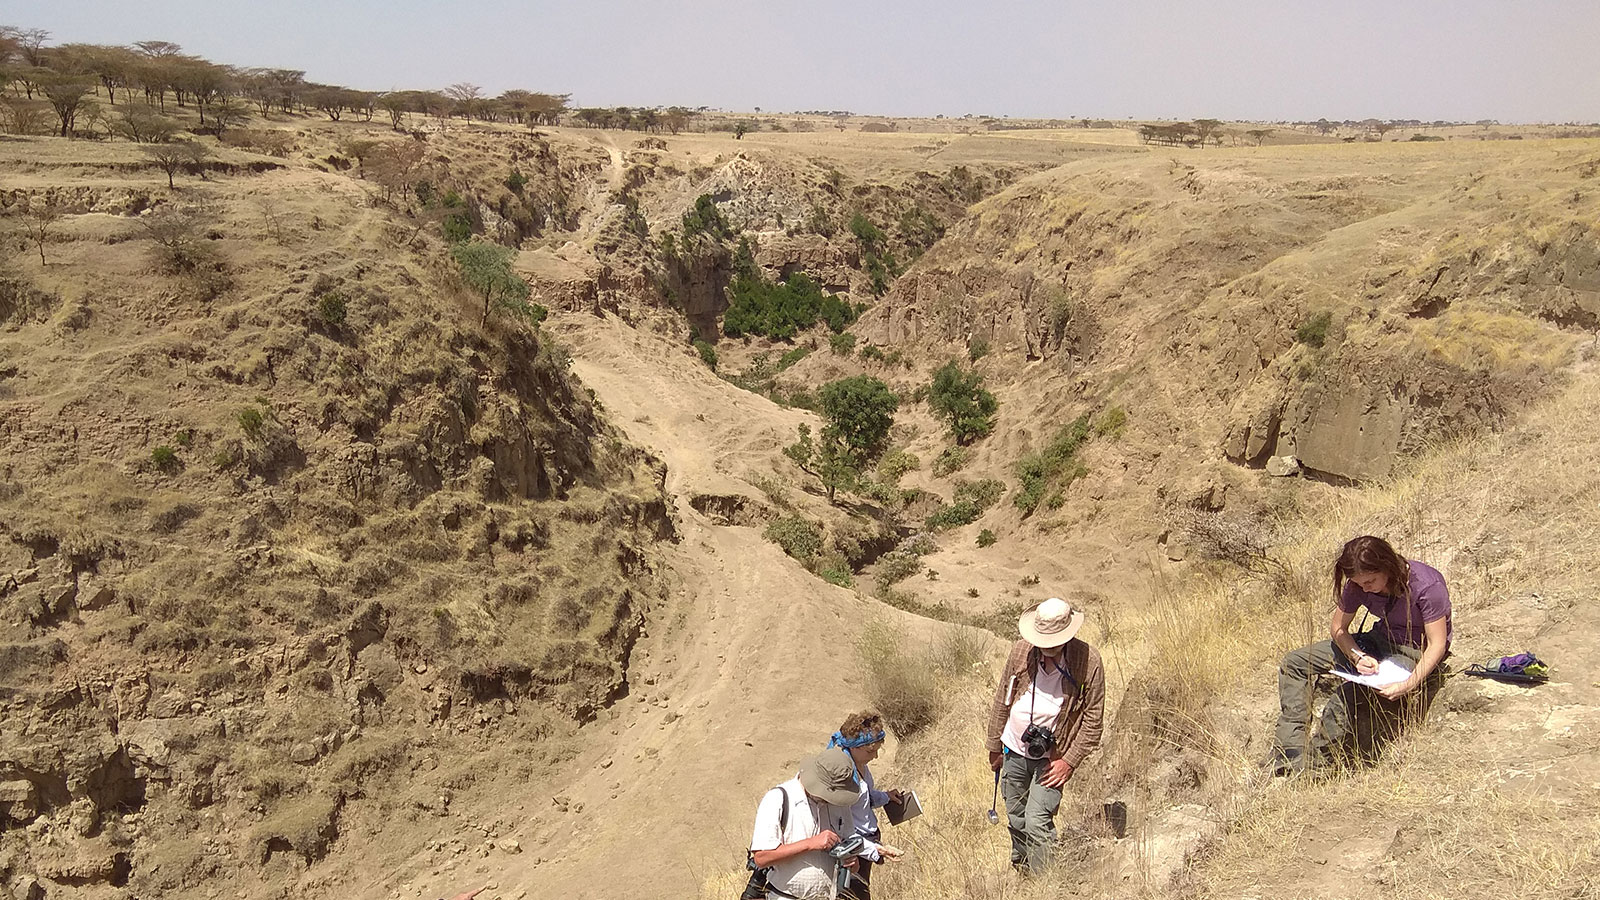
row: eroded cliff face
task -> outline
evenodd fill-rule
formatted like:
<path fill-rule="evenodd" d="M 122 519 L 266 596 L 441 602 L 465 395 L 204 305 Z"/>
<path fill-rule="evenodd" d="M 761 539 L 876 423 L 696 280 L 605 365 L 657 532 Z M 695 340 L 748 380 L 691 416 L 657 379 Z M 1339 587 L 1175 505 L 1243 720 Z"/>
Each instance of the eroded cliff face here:
<path fill-rule="evenodd" d="M 676 536 L 660 463 L 630 446 L 609 426 L 557 347 L 530 325 L 494 318 L 483 328 L 439 244 L 370 199 L 351 176 L 280 167 L 257 175 L 218 176 L 182 196 L 69 208 L 45 268 L 23 259 L 0 277 L 0 890 L 19 897 L 170 896 L 246 882 L 274 895 L 319 895 L 305 868 L 409 805 L 414 792 L 446 805 L 454 773 L 431 773 L 484 735 L 516 747 L 530 777 L 568 752 L 570 734 L 627 691 L 630 654 L 661 594 L 655 548 Z M 163 270 L 138 216 L 164 216 L 184 208 L 204 217 L 205 276 Z M 62 167 L 39 166 L 72 196 L 87 196 L 65 142 L 50 144 Z M 262 197 L 277 203 L 272 229 L 261 224 Z"/>
<path fill-rule="evenodd" d="M 1183 154 L 1069 166 L 1030 178 L 981 204 L 908 273 L 856 329 L 868 341 L 940 353 L 977 342 L 1006 355 L 992 364 L 996 377 L 1033 381 L 1053 372 L 1075 385 L 1069 410 L 1031 406 L 1022 414 L 1066 419 L 1094 403 L 1138 403 L 1171 434 L 1210 434 L 1213 442 L 1187 446 L 1191 460 L 1218 457 L 1259 469 L 1273 456 L 1295 456 L 1310 473 L 1341 482 L 1384 476 L 1401 455 L 1443 435 L 1497 424 L 1563 367 L 1594 302 L 1584 286 L 1596 276 L 1596 232 L 1586 222 L 1595 202 L 1581 191 L 1554 198 L 1544 185 L 1579 181 L 1578 150 L 1549 146 L 1529 160 L 1495 160 L 1481 153 L 1341 161 L 1335 153 L 1312 160 L 1269 154 Z"/>

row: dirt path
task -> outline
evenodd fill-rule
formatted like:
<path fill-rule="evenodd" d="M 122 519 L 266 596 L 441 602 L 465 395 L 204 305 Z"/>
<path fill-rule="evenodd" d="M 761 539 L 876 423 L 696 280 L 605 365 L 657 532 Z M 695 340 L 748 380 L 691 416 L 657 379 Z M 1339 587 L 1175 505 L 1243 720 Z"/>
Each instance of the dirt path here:
<path fill-rule="evenodd" d="M 437 893 L 468 884 L 496 883 L 500 897 L 693 897 L 706 875 L 740 863 L 756 801 L 764 789 L 791 775 L 798 761 L 819 749 L 843 715 L 861 702 L 853 633 L 862 616 L 888 616 L 918 631 L 935 626 L 822 582 L 802 569 L 752 527 L 715 525 L 691 506 L 691 498 L 702 493 L 763 497 L 746 479 L 772 469 L 806 413 L 784 409 L 723 382 L 675 344 L 607 318 L 557 316 L 550 325 L 574 355 L 574 369 L 632 441 L 665 459 L 682 538 L 665 552 L 676 594 L 664 608 L 652 610 L 630 674 L 631 693 L 586 731 L 586 749 L 555 779 L 557 794 L 528 791 L 458 811 L 469 821 L 502 821 L 525 851 L 485 861 L 467 856 L 421 880 Z M 526 812 L 507 815 L 519 803 Z"/>

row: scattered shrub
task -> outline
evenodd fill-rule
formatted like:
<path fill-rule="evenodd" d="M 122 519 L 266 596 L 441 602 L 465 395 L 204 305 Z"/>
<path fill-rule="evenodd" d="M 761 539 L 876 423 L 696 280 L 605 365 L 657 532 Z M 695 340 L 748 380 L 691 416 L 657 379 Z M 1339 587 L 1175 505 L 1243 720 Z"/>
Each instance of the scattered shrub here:
<path fill-rule="evenodd" d="M 172 447 L 163 445 L 154 448 L 151 453 L 151 461 L 156 469 L 164 473 L 170 473 L 176 471 L 179 466 L 179 460 L 176 452 Z"/>
<path fill-rule="evenodd" d="M 777 366 L 777 371 L 782 371 L 794 365 L 811 353 L 811 348 L 802 346 L 789 350 L 780 357 Z"/>
<path fill-rule="evenodd" d="M 974 363 L 988 354 L 990 349 L 989 342 L 983 338 L 979 337 L 973 339 L 969 344 L 968 350 L 969 360 Z"/>
<path fill-rule="evenodd" d="M 930 531 L 939 531 L 972 523 L 981 516 L 982 510 L 972 501 L 962 501 L 942 506 L 926 518 L 925 525 Z"/>
<path fill-rule="evenodd" d="M 514 168 L 504 182 L 505 186 L 514 193 L 520 195 L 527 183 L 528 179 Z"/>
<path fill-rule="evenodd" d="M 347 312 L 347 300 L 341 292 L 335 290 L 321 294 L 316 300 L 316 313 L 319 320 L 328 327 L 337 329 L 345 323 Z"/>
<path fill-rule="evenodd" d="M 854 349 L 856 341 L 855 335 L 845 332 L 830 336 L 829 342 L 831 351 L 834 355 L 847 357 L 851 355 Z"/>
<path fill-rule="evenodd" d="M 1297 342 L 1315 348 L 1322 348 L 1325 344 L 1332 324 L 1333 316 L 1330 311 L 1322 311 L 1309 317 L 1296 329 L 1295 338 Z"/>
<path fill-rule="evenodd" d="M 916 470 L 920 468 L 920 461 L 917 456 L 909 452 L 896 448 L 886 452 L 881 459 L 877 468 L 878 475 L 884 482 L 890 485 L 897 484 L 900 478 L 907 472 Z"/>
<path fill-rule="evenodd" d="M 708 194 L 702 194 L 696 200 L 693 208 L 682 216 L 683 233 L 686 240 L 698 234 L 706 234 L 719 240 L 730 238 L 734 234 L 732 229 L 718 207 L 714 199 Z"/>
<path fill-rule="evenodd" d="M 985 479 L 974 482 L 969 482 L 963 479 L 956 482 L 954 494 L 954 499 L 958 502 L 971 502 L 981 510 L 986 510 L 999 500 L 1005 490 L 1005 484 L 997 479 Z"/>
<path fill-rule="evenodd" d="M 708 342 L 704 340 L 698 339 L 692 344 L 702 360 L 711 370 L 716 371 L 718 364 L 718 356 L 714 347 Z"/>
<path fill-rule="evenodd" d="M 848 588 L 853 585 L 853 573 L 848 560 L 842 553 L 832 552 L 823 555 L 816 560 L 813 570 L 816 575 L 829 583 L 842 587 Z"/>
<path fill-rule="evenodd" d="M 935 460 L 931 467 L 932 474 L 937 477 L 945 477 L 963 468 L 970 459 L 971 452 L 968 448 L 960 446 L 953 446 L 943 451 Z"/>
<path fill-rule="evenodd" d="M 1095 419 L 1094 430 L 1096 435 L 1115 439 L 1121 437 L 1125 430 L 1128 416 L 1126 412 L 1121 406 L 1114 406 L 1104 411 Z"/>
<path fill-rule="evenodd" d="M 767 525 L 763 533 L 765 538 L 777 544 L 790 556 L 802 562 L 808 562 L 818 555 L 822 548 L 822 534 L 817 524 L 798 516 L 787 516 L 775 520 Z"/>
<path fill-rule="evenodd" d="M 976 543 L 979 548 L 986 548 L 996 543 L 997 539 L 992 530 L 986 528 L 980 531 L 976 539 Z"/>
<path fill-rule="evenodd" d="M 258 442 L 263 438 L 266 424 L 266 416 L 260 408 L 255 406 L 249 406 L 240 410 L 237 415 L 237 420 L 245 436 L 252 441 Z"/>
<path fill-rule="evenodd" d="M 1026 455 L 1017 464 L 1016 471 L 1020 484 L 1013 502 L 1026 516 L 1033 513 L 1052 488 L 1064 487 L 1088 472 L 1076 459 L 1076 453 L 1091 435 L 1090 416 L 1085 413 L 1073 422 L 1061 428 L 1049 444 L 1040 451 Z"/>

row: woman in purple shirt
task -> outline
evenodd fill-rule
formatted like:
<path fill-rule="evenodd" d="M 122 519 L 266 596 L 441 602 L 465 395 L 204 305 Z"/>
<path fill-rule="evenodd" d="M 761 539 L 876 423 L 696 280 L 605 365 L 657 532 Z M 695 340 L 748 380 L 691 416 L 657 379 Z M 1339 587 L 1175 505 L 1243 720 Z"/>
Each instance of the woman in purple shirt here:
<path fill-rule="evenodd" d="M 1333 752 L 1356 740 L 1370 750 L 1378 740 L 1393 735 L 1401 722 L 1423 714 L 1442 681 L 1441 663 L 1448 654 L 1452 631 L 1449 593 L 1442 574 L 1428 565 L 1402 558 L 1381 537 L 1361 536 L 1345 544 L 1333 568 L 1334 609 L 1329 639 L 1287 653 L 1280 666 L 1279 685 L 1281 709 L 1276 734 L 1275 774 L 1296 774 L 1330 759 Z M 1330 698 L 1323 710 L 1320 733 L 1311 735 L 1312 688 L 1316 678 L 1334 669 L 1364 675 L 1377 672 L 1381 660 L 1395 656 L 1411 673 L 1403 680 L 1375 689 L 1347 683 Z M 1375 728 L 1351 729 L 1351 704 L 1375 715 Z M 1351 632 L 1357 611 L 1363 609 L 1379 620 L 1370 630 Z"/>

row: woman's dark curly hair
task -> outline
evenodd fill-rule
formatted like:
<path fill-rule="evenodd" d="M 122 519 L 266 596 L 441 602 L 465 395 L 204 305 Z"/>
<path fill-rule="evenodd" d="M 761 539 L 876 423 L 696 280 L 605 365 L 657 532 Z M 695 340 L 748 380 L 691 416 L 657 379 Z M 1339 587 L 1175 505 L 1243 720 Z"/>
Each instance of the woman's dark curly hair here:
<path fill-rule="evenodd" d="M 886 731 L 883 720 L 879 713 L 870 710 L 851 714 L 840 728 L 840 733 L 849 740 L 858 737 L 864 733 L 873 733 Z"/>

